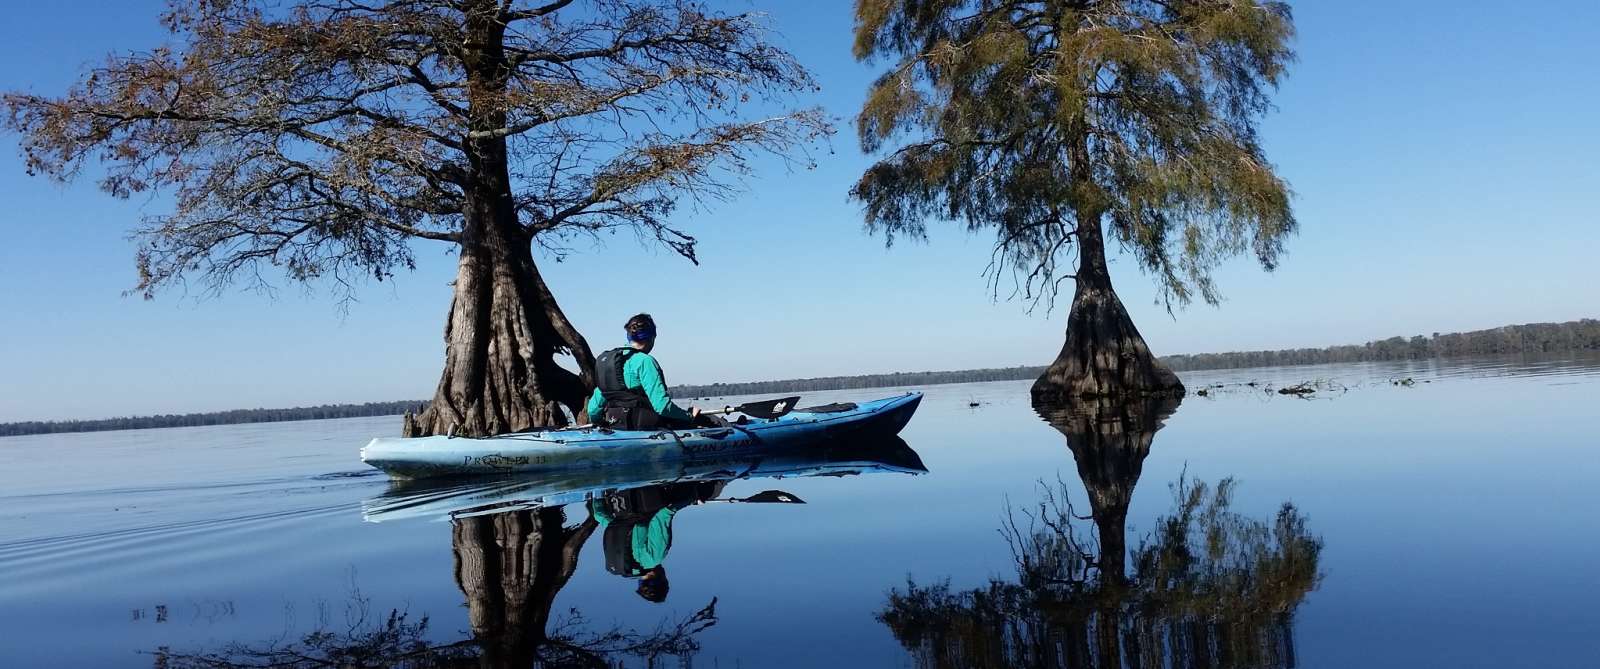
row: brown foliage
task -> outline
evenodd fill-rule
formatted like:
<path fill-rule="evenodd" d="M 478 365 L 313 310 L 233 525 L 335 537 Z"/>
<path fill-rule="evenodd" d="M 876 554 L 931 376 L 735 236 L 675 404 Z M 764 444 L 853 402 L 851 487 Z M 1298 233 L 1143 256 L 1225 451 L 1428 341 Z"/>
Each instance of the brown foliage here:
<path fill-rule="evenodd" d="M 413 237 L 461 243 L 473 190 L 487 184 L 508 200 L 523 235 L 558 249 L 567 234 L 633 229 L 693 259 L 694 239 L 667 222 L 677 197 L 723 196 L 754 152 L 770 150 L 788 156 L 801 143 L 828 130 L 817 110 L 782 112 L 762 120 L 739 120 L 737 107 L 754 97 L 768 100 L 813 87 L 810 77 L 788 54 L 767 43 L 762 25 L 753 15 L 720 16 L 691 1 L 603 0 L 538 3 L 439 0 L 295 2 L 173 0 L 164 18 L 172 42 L 145 52 L 112 55 L 62 96 L 6 93 L 6 127 L 20 133 L 28 171 L 68 180 L 91 162 L 105 166 L 101 187 L 118 198 L 156 189 L 174 195 L 172 212 L 148 218 L 136 229 L 141 294 L 196 276 L 216 290 L 240 277 L 264 285 L 263 265 L 277 266 L 293 281 L 332 276 L 342 287 L 360 274 L 381 279 L 413 262 Z"/>

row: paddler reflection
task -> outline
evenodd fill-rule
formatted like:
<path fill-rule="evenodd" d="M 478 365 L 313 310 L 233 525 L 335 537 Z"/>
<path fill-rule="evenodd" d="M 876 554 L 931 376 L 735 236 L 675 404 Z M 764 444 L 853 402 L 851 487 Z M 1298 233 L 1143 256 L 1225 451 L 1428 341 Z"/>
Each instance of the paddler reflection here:
<path fill-rule="evenodd" d="M 675 516 L 682 509 L 717 498 L 726 486 L 727 480 L 664 484 L 611 492 L 589 501 L 588 506 L 591 516 L 603 533 L 603 549 L 607 571 L 620 576 L 638 579 L 637 592 L 640 597 L 655 603 L 665 602 L 670 586 L 664 562 L 672 544 L 672 524 Z"/>

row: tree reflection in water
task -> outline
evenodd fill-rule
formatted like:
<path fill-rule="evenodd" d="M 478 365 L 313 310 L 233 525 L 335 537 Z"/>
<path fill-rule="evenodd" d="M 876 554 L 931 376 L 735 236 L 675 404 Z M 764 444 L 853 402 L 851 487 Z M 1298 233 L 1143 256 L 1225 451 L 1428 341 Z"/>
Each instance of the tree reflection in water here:
<path fill-rule="evenodd" d="M 473 634 L 481 650 L 481 667 L 613 667 L 613 661 L 630 655 L 650 661 L 666 656 L 686 657 L 700 650 L 694 634 L 715 623 L 714 601 L 694 616 L 648 633 L 619 629 L 591 633 L 575 610 L 552 626 L 550 616 L 556 595 L 576 570 L 579 551 L 598 525 L 588 514 L 577 526 L 566 526 L 563 508 L 548 508 L 455 519 L 453 533 L 457 584 L 466 595 Z"/>
<path fill-rule="evenodd" d="M 560 476 L 484 481 L 480 485 L 449 481 L 403 483 L 364 505 L 364 517 L 375 520 L 445 515 L 451 518 L 455 582 L 466 599 L 472 639 L 442 644 L 430 640 L 427 617 L 413 618 L 397 611 L 380 620 L 366 617 L 366 601 L 357 594 L 351 606 L 355 620 L 342 629 L 320 629 L 288 643 L 230 644 L 212 652 L 182 653 L 163 648 L 152 653 L 157 668 L 314 667 L 608 667 L 689 662 L 700 648 L 696 635 L 718 622 L 715 599 L 690 617 L 665 620 L 649 631 L 593 627 L 574 609 L 553 617 L 554 601 L 575 573 L 580 552 L 593 537 L 609 571 L 628 577 L 659 571 L 660 594 L 665 595 L 664 562 L 671 544 L 672 518 L 685 508 L 714 499 L 743 504 L 801 504 L 795 496 L 777 489 L 733 499 L 720 496 L 729 481 L 795 477 L 841 477 L 872 473 L 922 474 L 927 471 L 917 453 L 900 438 L 886 440 L 822 442 L 803 452 L 743 456 L 735 454 L 689 462 L 657 462 L 606 470 L 568 472 Z M 571 524 L 568 512 L 583 519 Z"/>
<path fill-rule="evenodd" d="M 717 622 L 714 600 L 698 613 L 647 632 L 618 628 L 593 632 L 575 609 L 556 621 L 550 615 L 556 596 L 576 570 L 579 552 L 598 524 L 591 518 L 569 526 L 562 506 L 454 519 L 452 533 L 456 583 L 466 598 L 473 639 L 447 644 L 429 643 L 427 617 L 414 620 L 396 610 L 381 621 L 357 620 L 341 631 L 321 629 L 301 637 L 297 643 L 256 646 L 232 644 L 214 652 L 187 654 L 160 648 L 154 655 L 157 669 L 212 668 L 408 667 L 412 668 L 475 667 L 498 669 L 537 667 L 614 667 L 634 659 L 651 666 L 668 657 L 686 659 L 700 649 L 694 635 Z M 364 600 L 355 607 L 364 611 Z"/>
<path fill-rule="evenodd" d="M 1010 513 L 1001 527 L 1016 560 L 1016 581 L 993 579 L 986 587 L 956 592 L 946 583 L 909 584 L 891 592 L 879 616 L 920 667 L 1231 668 L 1296 666 L 1291 623 L 1295 610 L 1317 583 L 1321 539 L 1309 533 L 1304 516 L 1286 502 L 1270 524 L 1231 511 L 1232 479 L 1211 485 L 1182 478 L 1171 485 L 1175 506 L 1133 550 L 1129 575 L 1126 542 L 1126 512 L 1155 433 L 1177 408 L 1177 400 L 1080 403 L 1073 408 L 1036 404 L 1039 415 L 1065 435 L 1089 500 L 1095 531 L 1085 538 L 1063 486 L 1041 486 L 1043 500 L 1020 520 Z"/>

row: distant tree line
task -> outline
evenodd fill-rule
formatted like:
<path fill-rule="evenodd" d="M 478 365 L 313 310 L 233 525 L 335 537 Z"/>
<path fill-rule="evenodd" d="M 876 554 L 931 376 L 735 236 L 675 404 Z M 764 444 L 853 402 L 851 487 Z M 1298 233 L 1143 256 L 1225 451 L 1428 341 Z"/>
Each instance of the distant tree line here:
<path fill-rule="evenodd" d="M 1583 319 L 1569 322 L 1514 325 L 1461 333 L 1419 335 L 1408 338 L 1398 336 L 1359 345 L 1344 345 L 1331 347 L 1182 355 L 1169 356 L 1162 359 L 1173 369 L 1183 371 L 1377 361 L 1406 360 L 1521 353 L 1544 353 L 1587 350 L 1600 350 L 1600 320 Z"/>
<path fill-rule="evenodd" d="M 1181 371 L 1455 357 L 1504 354 L 1600 350 L 1600 320 L 1586 319 L 1571 322 L 1516 325 L 1469 332 L 1391 338 L 1364 344 L 1316 348 L 1178 355 L 1161 359 L 1173 369 Z M 0 423 L 0 437 L 39 434 L 399 415 L 426 405 L 421 400 L 274 409 L 251 409 L 217 412 L 85 420 Z M 1035 379 L 1044 370 L 1043 365 L 949 371 L 932 371 L 676 386 L 673 394 L 682 399 L 781 393 Z"/>
<path fill-rule="evenodd" d="M 1043 365 L 950 371 L 897 372 L 884 374 L 821 377 L 785 380 L 676 386 L 673 390 L 674 396 L 685 398 L 776 393 L 906 386 L 920 386 L 942 384 L 1029 379 L 1037 377 L 1044 369 Z"/>
<path fill-rule="evenodd" d="M 1434 358 L 1523 353 L 1543 353 L 1600 349 L 1600 320 L 1586 319 L 1571 322 L 1516 325 L 1469 332 L 1391 338 L 1364 344 L 1314 348 L 1164 356 L 1161 360 L 1175 370 L 1181 371 Z M 1045 366 L 1021 366 L 1006 368 L 825 377 L 756 382 L 677 386 L 674 391 L 677 397 L 707 397 L 864 388 L 1035 379 Z"/>
<path fill-rule="evenodd" d="M 214 412 L 127 417 L 89 420 L 37 421 L 0 423 L 0 437 L 39 434 L 236 424 L 397 415 L 416 409 L 424 403 L 419 401 L 326 405 L 278 409 L 244 409 Z"/>

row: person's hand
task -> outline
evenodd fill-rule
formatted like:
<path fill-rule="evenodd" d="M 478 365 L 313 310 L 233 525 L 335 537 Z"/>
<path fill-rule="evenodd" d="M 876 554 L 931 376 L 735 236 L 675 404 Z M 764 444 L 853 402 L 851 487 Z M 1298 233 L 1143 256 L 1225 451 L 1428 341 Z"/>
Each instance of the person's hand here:
<path fill-rule="evenodd" d="M 691 418 L 697 418 L 700 416 L 701 412 L 700 408 L 696 407 L 691 407 L 690 412 Z"/>

